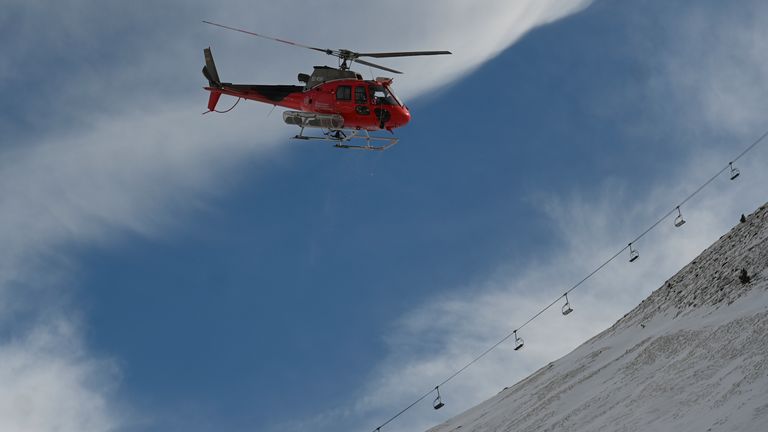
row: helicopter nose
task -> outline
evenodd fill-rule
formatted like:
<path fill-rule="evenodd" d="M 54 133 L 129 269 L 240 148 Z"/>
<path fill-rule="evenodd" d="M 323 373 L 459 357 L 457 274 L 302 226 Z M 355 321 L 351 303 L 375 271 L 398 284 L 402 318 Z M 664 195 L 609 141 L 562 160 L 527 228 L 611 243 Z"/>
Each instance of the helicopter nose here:
<path fill-rule="evenodd" d="M 405 107 L 403 107 L 400 113 L 399 117 L 399 126 L 403 126 L 410 122 L 411 118 L 411 116 L 409 110 Z"/>

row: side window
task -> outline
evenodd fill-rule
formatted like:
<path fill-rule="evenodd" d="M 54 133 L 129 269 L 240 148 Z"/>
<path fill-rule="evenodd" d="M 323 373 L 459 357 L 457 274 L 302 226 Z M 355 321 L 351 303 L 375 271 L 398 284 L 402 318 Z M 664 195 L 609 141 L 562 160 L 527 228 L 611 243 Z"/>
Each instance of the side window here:
<path fill-rule="evenodd" d="M 355 86 L 355 103 L 358 104 L 366 104 L 367 102 L 367 97 L 366 88 L 361 86 L 357 86 L 356 88 Z"/>
<path fill-rule="evenodd" d="M 339 100 L 350 100 L 352 99 L 351 94 L 351 87 L 349 86 L 340 86 L 337 88 L 336 95 L 336 99 Z"/>

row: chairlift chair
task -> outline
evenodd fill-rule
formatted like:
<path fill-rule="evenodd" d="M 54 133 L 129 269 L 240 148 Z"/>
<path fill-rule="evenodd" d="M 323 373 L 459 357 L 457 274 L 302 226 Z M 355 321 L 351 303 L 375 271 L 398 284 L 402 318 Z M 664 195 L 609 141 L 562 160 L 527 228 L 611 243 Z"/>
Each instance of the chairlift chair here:
<path fill-rule="evenodd" d="M 639 257 L 639 252 L 635 249 L 632 248 L 632 243 L 629 243 L 630 255 L 630 257 L 629 262 L 633 262 L 637 260 Z"/>
<path fill-rule="evenodd" d="M 730 170 L 730 180 L 735 180 L 740 175 L 740 171 L 736 168 L 733 166 L 733 162 L 729 162 Z"/>
<path fill-rule="evenodd" d="M 524 345 L 524 341 L 522 338 L 518 337 L 515 330 L 513 333 L 515 337 L 515 346 L 514 350 L 516 351 L 521 349 Z"/>
<path fill-rule="evenodd" d="M 573 309 L 570 304 L 566 293 L 564 296 L 565 298 L 565 303 L 562 307 L 562 313 L 563 315 L 567 315 L 571 313 L 573 310 Z"/>
<path fill-rule="evenodd" d="M 433 409 L 438 410 L 444 406 L 445 404 L 442 402 L 439 390 L 439 386 L 436 386 L 435 389 L 437 392 L 437 396 L 433 402 Z"/>
<path fill-rule="evenodd" d="M 674 222 L 674 226 L 676 227 L 680 227 L 686 223 L 687 222 L 683 219 L 679 205 L 677 208 L 678 212 L 678 216 L 676 218 Z"/>

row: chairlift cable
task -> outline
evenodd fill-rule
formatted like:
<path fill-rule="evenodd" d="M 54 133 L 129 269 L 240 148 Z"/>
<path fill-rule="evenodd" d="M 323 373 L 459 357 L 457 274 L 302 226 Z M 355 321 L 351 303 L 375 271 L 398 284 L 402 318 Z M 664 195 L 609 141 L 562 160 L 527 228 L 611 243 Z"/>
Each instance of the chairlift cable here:
<path fill-rule="evenodd" d="M 432 394 L 436 389 L 431 389 L 430 391 L 424 394 L 416 400 L 386 421 L 376 428 L 375 427 L 374 432 L 379 430 L 394 420 L 414 406 Z"/>
<path fill-rule="evenodd" d="M 433 393 L 440 387 L 447 383 L 473 365 L 510 338 L 556 304 L 569 293 L 575 290 L 623 253 L 635 243 L 654 229 L 682 206 L 708 186 L 724 172 L 735 162 L 752 150 L 768 136 L 768 130 L 747 147 L 728 164 L 690 194 L 677 206 L 665 214 L 646 229 L 631 242 L 618 251 L 583 278 L 572 286 L 551 303 L 544 307 L 513 331 L 502 338 L 444 380 L 436 386 L 373 430 L 373 432 L 380 432 L 382 428 L 400 416 Z"/>
<path fill-rule="evenodd" d="M 749 146 L 744 150 L 735 158 L 731 162 L 735 162 L 737 161 L 747 153 L 753 149 L 755 147 L 767 137 L 768 137 L 768 131 L 767 131 L 762 135 Z"/>
<path fill-rule="evenodd" d="M 730 162 L 717 173 L 695 191 L 692 193 L 681 202 L 681 206 L 697 194 L 706 187 L 730 167 L 732 166 L 732 163 L 737 161 L 750 151 L 765 139 L 768 135 L 768 131 L 764 133 L 740 153 Z"/>

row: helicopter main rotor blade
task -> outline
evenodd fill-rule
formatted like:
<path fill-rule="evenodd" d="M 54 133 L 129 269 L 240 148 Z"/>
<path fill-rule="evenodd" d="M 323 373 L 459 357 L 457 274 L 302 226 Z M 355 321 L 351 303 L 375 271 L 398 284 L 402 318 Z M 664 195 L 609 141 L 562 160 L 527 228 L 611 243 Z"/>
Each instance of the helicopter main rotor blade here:
<path fill-rule="evenodd" d="M 398 74 L 402 74 L 403 72 L 396 70 L 383 66 L 356 58 L 353 61 L 358 63 L 361 64 L 376 68 L 390 72 Z"/>
<path fill-rule="evenodd" d="M 325 53 L 331 55 L 336 55 L 333 50 L 320 48 L 309 46 L 294 42 L 282 39 L 276 38 L 253 32 L 220 24 L 203 20 L 202 22 L 211 25 L 235 31 L 279 42 L 295 46 L 309 49 Z"/>
<path fill-rule="evenodd" d="M 441 55 L 452 54 L 450 51 L 412 51 L 408 52 L 389 52 L 367 53 L 355 53 L 356 56 L 361 57 L 386 58 L 395 57 L 422 56 Z"/>
<path fill-rule="evenodd" d="M 348 61 L 354 62 L 390 72 L 398 74 L 402 74 L 402 72 L 397 70 L 373 63 L 358 59 L 361 57 L 386 58 L 396 57 L 425 56 L 453 54 L 449 51 L 419 51 L 397 52 L 381 52 L 359 53 L 345 49 L 336 50 L 319 48 L 261 34 L 225 25 L 204 20 L 201 22 L 211 25 L 274 41 L 283 43 L 320 52 L 337 57 L 342 60 L 339 69 L 344 70 L 348 69 L 346 65 Z"/>

